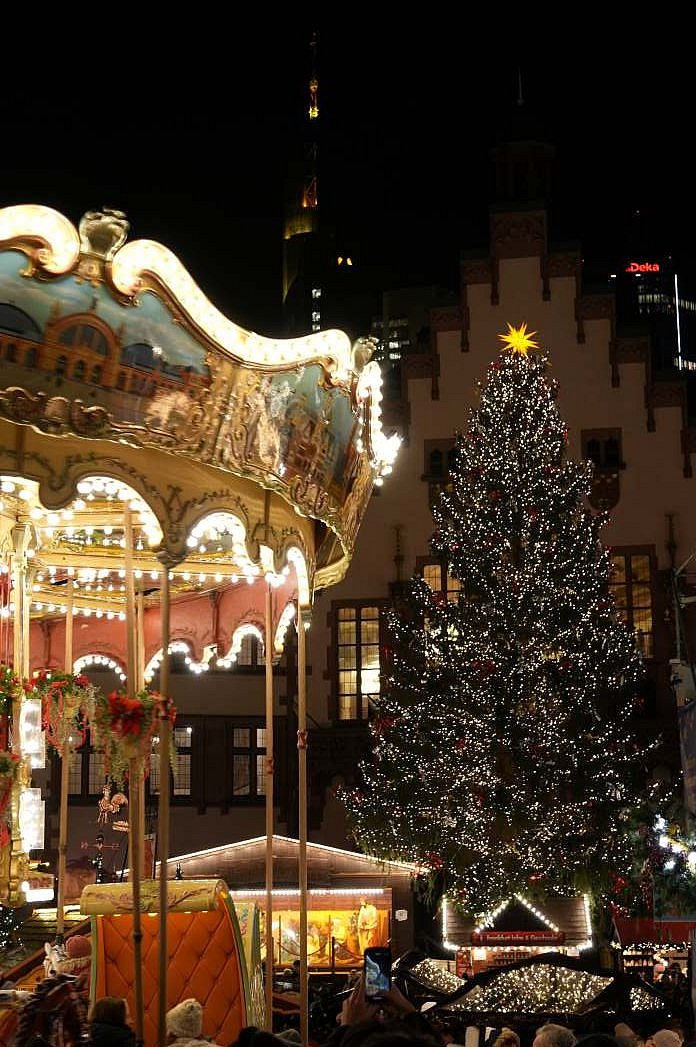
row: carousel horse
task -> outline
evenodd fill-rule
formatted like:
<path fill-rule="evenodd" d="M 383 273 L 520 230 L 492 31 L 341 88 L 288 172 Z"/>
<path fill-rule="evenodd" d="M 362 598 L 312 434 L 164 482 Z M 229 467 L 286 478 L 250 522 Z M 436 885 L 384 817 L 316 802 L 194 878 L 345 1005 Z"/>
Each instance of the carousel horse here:
<path fill-rule="evenodd" d="M 27 994 L 12 1011 L 13 1020 L 7 1019 L 3 1027 L 2 1047 L 28 1047 L 36 1037 L 54 1047 L 79 1047 L 87 1037 L 87 1006 L 84 994 L 83 979 L 62 974 L 41 981 L 35 990 Z"/>

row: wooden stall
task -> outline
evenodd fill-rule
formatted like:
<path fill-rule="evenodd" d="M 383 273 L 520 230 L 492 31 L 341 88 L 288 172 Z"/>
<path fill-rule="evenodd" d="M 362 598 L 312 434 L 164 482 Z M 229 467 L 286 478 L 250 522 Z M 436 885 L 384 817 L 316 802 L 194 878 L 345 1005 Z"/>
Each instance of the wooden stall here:
<path fill-rule="evenodd" d="M 500 908 L 478 923 L 463 917 L 446 897 L 443 901 L 441 924 L 443 945 L 457 958 L 457 975 L 471 977 L 492 968 L 502 967 L 525 960 L 544 953 L 554 952 L 575 958 L 592 945 L 592 935 L 588 900 L 585 896 L 552 899 L 539 906 L 520 896 L 513 896 Z"/>

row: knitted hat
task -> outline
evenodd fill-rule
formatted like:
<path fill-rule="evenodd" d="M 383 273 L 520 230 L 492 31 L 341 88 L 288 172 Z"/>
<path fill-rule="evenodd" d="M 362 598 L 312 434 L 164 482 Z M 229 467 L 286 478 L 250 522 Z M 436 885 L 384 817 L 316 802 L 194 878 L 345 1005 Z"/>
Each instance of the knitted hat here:
<path fill-rule="evenodd" d="M 190 998 L 181 1002 L 166 1013 L 166 1031 L 178 1038 L 190 1038 L 194 1039 L 200 1037 L 202 1028 L 202 1016 L 203 1010 L 201 1004 L 194 998 Z M 668 1045 L 660 1045 L 660 1047 L 668 1047 Z"/>
<path fill-rule="evenodd" d="M 682 1039 L 676 1031 L 662 1028 L 653 1034 L 652 1039 L 657 1047 L 681 1047 Z"/>
<path fill-rule="evenodd" d="M 73 959 L 91 956 L 91 941 L 87 936 L 76 934 L 67 938 L 65 947 L 68 958 Z"/>

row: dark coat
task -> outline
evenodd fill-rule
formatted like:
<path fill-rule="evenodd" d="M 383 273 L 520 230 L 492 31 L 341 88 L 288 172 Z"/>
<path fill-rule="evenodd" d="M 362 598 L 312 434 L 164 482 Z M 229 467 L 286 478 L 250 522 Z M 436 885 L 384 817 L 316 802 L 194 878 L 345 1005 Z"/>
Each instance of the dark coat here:
<path fill-rule="evenodd" d="M 90 1028 L 90 1033 L 87 1047 L 135 1047 L 136 1038 L 134 1030 L 128 1026 L 121 1024 L 117 1025 L 101 1022 L 92 1022 Z"/>

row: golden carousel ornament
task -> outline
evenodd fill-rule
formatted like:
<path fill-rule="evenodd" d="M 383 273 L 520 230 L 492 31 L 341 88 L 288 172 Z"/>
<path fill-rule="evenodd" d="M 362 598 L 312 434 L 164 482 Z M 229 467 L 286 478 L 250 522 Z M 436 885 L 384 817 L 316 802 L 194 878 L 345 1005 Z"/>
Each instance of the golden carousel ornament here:
<path fill-rule="evenodd" d="M 82 716 L 94 726 L 112 766 L 128 767 L 128 817 L 134 994 L 132 1010 L 138 1040 L 144 1033 L 143 962 L 140 929 L 145 761 L 155 732 L 162 767 L 171 761 L 174 710 L 168 698 L 170 645 L 195 610 L 197 658 L 229 665 L 250 623 L 264 639 L 266 670 L 266 902 L 267 964 L 265 1014 L 251 1024 L 270 1023 L 272 998 L 273 668 L 292 622 L 297 631 L 298 738 L 306 738 L 306 631 L 315 594 L 344 578 L 372 490 L 391 469 L 399 441 L 385 436 L 380 420 L 381 374 L 368 339 L 352 345 L 344 332 L 333 330 L 290 339 L 268 338 L 237 326 L 214 307 L 168 248 L 149 240 L 128 241 L 129 225 L 121 211 L 87 212 L 76 229 L 64 215 L 42 205 L 0 208 L 0 661 L 20 681 L 35 681 L 42 671 L 51 696 L 38 725 L 28 692 L 0 705 L 7 727 L 5 761 L 14 773 L 7 810 L 7 839 L 0 848 L 0 903 L 19 906 L 24 902 L 30 851 L 37 848 L 43 801 L 30 784 L 42 736 L 66 764 L 71 741 L 58 722 L 61 688 L 94 653 L 107 655 L 123 669 L 123 695 L 63 707 L 76 731 Z M 166 1044 L 168 921 L 174 883 L 165 879 L 169 846 L 169 791 L 162 789 L 158 812 L 159 882 L 142 881 L 148 904 L 158 895 L 160 920 L 155 1029 L 146 1047 Z M 306 812 L 306 745 L 298 746 L 300 933 L 303 1038 L 307 1039 Z M 147 688 L 146 668 L 159 658 L 159 698 Z M 68 792 L 62 771 L 61 804 Z"/>

